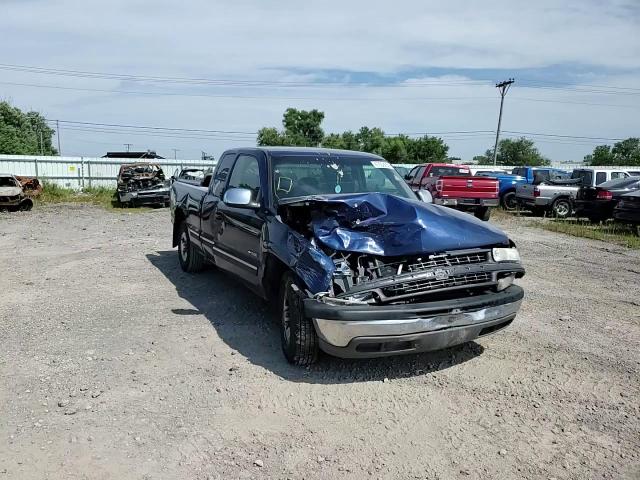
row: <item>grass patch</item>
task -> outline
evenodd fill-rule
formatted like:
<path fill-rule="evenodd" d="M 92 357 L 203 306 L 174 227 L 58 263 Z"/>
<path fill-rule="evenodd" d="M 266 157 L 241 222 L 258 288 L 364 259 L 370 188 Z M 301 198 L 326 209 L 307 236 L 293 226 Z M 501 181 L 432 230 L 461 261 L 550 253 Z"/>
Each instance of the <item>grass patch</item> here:
<path fill-rule="evenodd" d="M 576 219 L 551 219 L 547 221 L 539 221 L 531 222 L 531 225 L 537 227 L 550 231 L 612 243 L 635 249 L 640 249 L 640 237 L 637 232 L 636 228 L 615 223 L 594 224 L 589 222 Z"/>
<path fill-rule="evenodd" d="M 43 182 L 43 192 L 37 197 L 37 201 L 42 204 L 61 203 L 85 203 L 103 206 L 106 208 L 112 208 L 117 205 L 114 200 L 115 189 L 104 187 L 92 187 L 86 188 L 82 191 L 78 191 L 71 189 L 62 187 L 57 184 L 49 182 Z"/>
<path fill-rule="evenodd" d="M 145 212 L 153 209 L 146 207 L 140 207 L 132 209 L 123 209 L 118 203 L 115 196 L 116 189 L 107 187 L 88 187 L 81 191 L 77 191 L 69 188 L 62 187 L 55 183 L 45 181 L 43 184 L 43 191 L 36 199 L 37 203 L 42 204 L 72 203 L 81 204 L 88 204 L 100 206 L 106 209 L 112 209 L 130 212 Z"/>

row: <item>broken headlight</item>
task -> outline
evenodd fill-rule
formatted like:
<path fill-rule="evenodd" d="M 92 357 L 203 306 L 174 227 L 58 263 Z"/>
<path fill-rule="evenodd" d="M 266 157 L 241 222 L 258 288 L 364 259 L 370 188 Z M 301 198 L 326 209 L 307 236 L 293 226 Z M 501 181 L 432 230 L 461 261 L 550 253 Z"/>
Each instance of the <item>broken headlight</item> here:
<path fill-rule="evenodd" d="M 520 262 L 520 256 L 517 248 L 493 248 L 492 251 L 492 255 L 495 262 Z"/>

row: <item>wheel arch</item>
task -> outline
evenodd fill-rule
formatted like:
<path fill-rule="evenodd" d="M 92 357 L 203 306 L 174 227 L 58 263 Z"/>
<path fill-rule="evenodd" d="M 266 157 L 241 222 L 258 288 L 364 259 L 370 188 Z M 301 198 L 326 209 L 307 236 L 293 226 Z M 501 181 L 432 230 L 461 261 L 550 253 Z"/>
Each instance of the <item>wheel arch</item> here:
<path fill-rule="evenodd" d="M 172 246 L 175 247 L 178 245 L 180 233 L 180 225 L 186 220 L 186 216 L 183 210 L 176 207 L 174 215 L 173 229 L 172 240 Z"/>

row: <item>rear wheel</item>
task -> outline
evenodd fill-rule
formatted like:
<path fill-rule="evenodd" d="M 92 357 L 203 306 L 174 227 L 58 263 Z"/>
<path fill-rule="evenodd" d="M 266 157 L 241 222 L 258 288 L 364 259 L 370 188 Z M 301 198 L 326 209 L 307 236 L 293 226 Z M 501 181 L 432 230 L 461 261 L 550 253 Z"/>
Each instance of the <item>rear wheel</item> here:
<path fill-rule="evenodd" d="M 307 366 L 316 362 L 318 355 L 318 338 L 311 319 L 304 315 L 301 291 L 296 284 L 293 273 L 288 272 L 283 275 L 280 288 L 280 315 L 282 350 L 289 363 L 300 366 Z"/>
<path fill-rule="evenodd" d="M 178 254 L 181 267 L 185 272 L 193 273 L 201 271 L 204 266 L 204 255 L 191 243 L 186 223 L 182 222 L 180 225 L 180 230 L 178 246 Z"/>
<path fill-rule="evenodd" d="M 570 216 L 572 212 L 572 204 L 570 200 L 565 198 L 561 198 L 554 201 L 552 205 L 552 213 L 555 217 L 560 218 L 566 218 Z"/>
<path fill-rule="evenodd" d="M 475 209 L 474 216 L 479 219 L 483 221 L 488 221 L 490 218 L 490 211 L 489 207 L 479 207 Z"/>
<path fill-rule="evenodd" d="M 514 210 L 518 207 L 516 200 L 516 193 L 512 191 L 504 194 L 502 198 L 502 205 L 505 210 Z"/>

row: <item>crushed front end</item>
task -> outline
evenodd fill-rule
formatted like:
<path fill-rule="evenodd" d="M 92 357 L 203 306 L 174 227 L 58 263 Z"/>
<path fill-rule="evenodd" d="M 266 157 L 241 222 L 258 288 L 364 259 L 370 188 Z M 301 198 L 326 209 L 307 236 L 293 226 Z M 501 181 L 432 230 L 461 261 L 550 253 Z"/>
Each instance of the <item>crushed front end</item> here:
<path fill-rule="evenodd" d="M 158 165 L 152 164 L 131 164 L 122 166 L 118 177 L 117 190 L 118 201 L 124 205 L 138 206 L 143 205 L 165 205 L 169 203 L 170 188 L 169 183 L 166 179 L 163 171 Z"/>
<path fill-rule="evenodd" d="M 467 342 L 502 329 L 512 323 L 521 304 L 525 292 L 513 282 L 525 274 L 516 248 L 502 232 L 467 215 L 436 206 L 398 199 L 380 198 L 381 194 L 369 194 L 355 202 L 331 199 L 323 202 L 317 199 L 306 203 L 306 210 L 300 205 L 286 207 L 282 217 L 301 232 L 307 224 L 311 247 L 331 260 L 332 268 L 326 268 L 330 282 L 323 291 L 308 292 L 304 300 L 305 314 L 312 319 L 323 350 L 339 357 L 372 357 L 435 350 Z"/>

